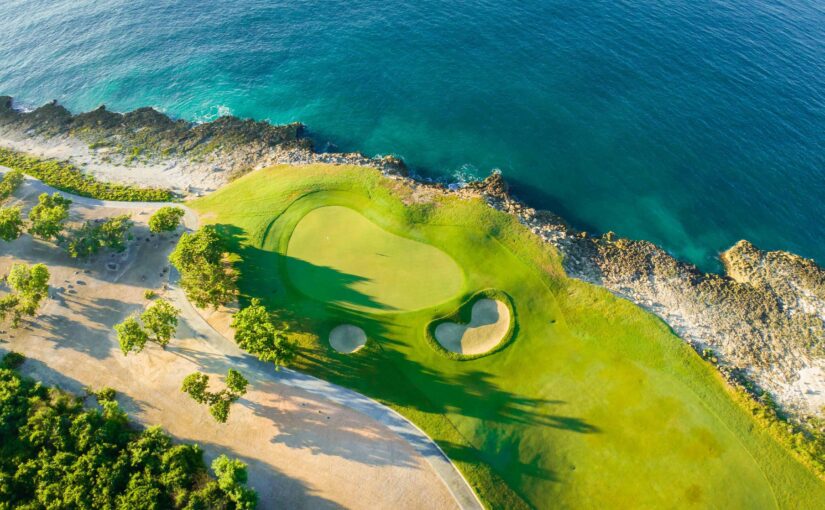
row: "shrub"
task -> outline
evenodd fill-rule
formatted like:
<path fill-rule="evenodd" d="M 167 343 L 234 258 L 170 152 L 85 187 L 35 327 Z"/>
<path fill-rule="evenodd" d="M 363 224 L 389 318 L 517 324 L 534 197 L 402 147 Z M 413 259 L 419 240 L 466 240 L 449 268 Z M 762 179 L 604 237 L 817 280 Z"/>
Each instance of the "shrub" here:
<path fill-rule="evenodd" d="M 6 166 L 12 169 L 32 176 L 55 188 L 82 196 L 106 200 L 129 201 L 171 201 L 174 197 L 169 190 L 157 188 L 144 188 L 98 181 L 92 176 L 84 173 L 71 164 L 49 160 L 45 161 L 4 148 L 0 148 L 0 165 Z"/>
<path fill-rule="evenodd" d="M 157 297 L 157 293 L 154 290 L 148 289 L 144 291 L 144 298 L 148 300 L 151 300 Z"/>
<path fill-rule="evenodd" d="M 88 258 L 98 253 L 101 248 L 108 248 L 120 252 L 124 250 L 126 242 L 130 237 L 129 231 L 134 224 L 128 215 L 119 215 L 103 222 L 86 221 L 80 228 L 73 231 L 67 239 L 62 241 L 69 255 L 74 258 Z"/>
<path fill-rule="evenodd" d="M 5 173 L 0 181 L 0 201 L 4 200 L 10 196 L 19 186 L 23 182 L 24 176 L 23 172 L 17 170 L 13 170 Z"/>
<path fill-rule="evenodd" d="M 29 219 L 32 223 L 28 230 L 31 234 L 46 240 L 58 237 L 62 231 L 69 214 L 69 207 L 72 202 L 71 200 L 63 197 L 58 192 L 51 195 L 43 192 L 38 198 L 38 204 L 32 208 L 29 214 Z"/>
<path fill-rule="evenodd" d="M 169 206 L 165 206 L 157 210 L 150 218 L 148 223 L 151 232 L 156 233 L 174 231 L 180 223 L 180 221 L 185 214 L 185 211 L 181 208 Z"/>
<path fill-rule="evenodd" d="M 19 237 L 23 230 L 23 221 L 21 215 L 21 207 L 6 207 L 4 208 L 0 208 L 0 239 L 7 242 L 13 241 Z"/>

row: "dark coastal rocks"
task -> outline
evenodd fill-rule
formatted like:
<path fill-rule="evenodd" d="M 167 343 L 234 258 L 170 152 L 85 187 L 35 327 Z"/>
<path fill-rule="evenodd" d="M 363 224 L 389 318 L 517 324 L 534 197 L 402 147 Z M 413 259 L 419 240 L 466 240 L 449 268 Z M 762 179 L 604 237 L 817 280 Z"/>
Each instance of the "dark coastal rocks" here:
<path fill-rule="evenodd" d="M 182 157 L 186 162 L 208 166 L 214 171 L 226 172 L 226 180 L 236 177 L 252 169 L 272 164 L 325 162 L 371 166 L 393 175 L 407 175 L 407 167 L 401 159 L 394 156 L 369 158 L 359 153 L 315 153 L 311 139 L 306 136 L 304 126 L 299 123 L 278 125 L 230 116 L 223 116 L 207 123 L 191 123 L 180 119 L 175 120 L 152 108 L 140 108 L 124 114 L 109 111 L 103 106 L 91 111 L 74 115 L 55 101 L 29 112 L 15 110 L 11 96 L 0 96 L 0 132 L 17 132 L 25 135 L 45 138 L 70 137 L 82 140 L 93 150 L 98 150 L 128 163 L 138 159 L 148 162 Z"/>
<path fill-rule="evenodd" d="M 516 216 L 536 234 L 561 252 L 568 275 L 599 285 L 656 313 L 700 353 L 705 349 L 712 349 L 716 354 L 723 374 L 747 374 L 758 386 L 771 392 L 786 409 L 800 417 L 823 412 L 812 408 L 796 394 L 787 390 L 799 378 L 802 370 L 817 366 L 825 359 L 825 271 L 813 261 L 783 251 L 765 252 L 742 240 L 720 256 L 727 271 L 722 275 L 702 273 L 695 266 L 678 260 L 652 243 L 621 238 L 610 232 L 602 236 L 592 236 L 573 228 L 557 215 L 547 211 L 537 211 L 510 197 L 504 179 L 497 173 L 480 182 L 472 183 L 459 192 L 481 195 L 493 207 Z"/>

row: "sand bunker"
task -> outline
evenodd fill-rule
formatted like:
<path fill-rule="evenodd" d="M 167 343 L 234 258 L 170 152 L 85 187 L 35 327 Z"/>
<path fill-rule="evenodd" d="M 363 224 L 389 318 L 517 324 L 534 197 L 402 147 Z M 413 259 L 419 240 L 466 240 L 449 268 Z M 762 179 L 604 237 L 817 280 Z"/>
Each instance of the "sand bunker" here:
<path fill-rule="evenodd" d="M 484 298 L 477 301 L 473 304 L 470 324 L 459 324 L 452 322 L 441 323 L 435 329 L 434 334 L 437 341 L 446 349 L 452 352 L 468 355 L 482 354 L 492 349 L 502 341 L 507 333 L 511 320 L 509 308 L 502 301 Z"/>
<path fill-rule="evenodd" d="M 365 345 L 367 337 L 363 329 L 353 325 L 344 324 L 336 327 L 330 332 L 329 339 L 330 345 L 337 351 L 341 353 L 352 353 L 360 349 Z"/>

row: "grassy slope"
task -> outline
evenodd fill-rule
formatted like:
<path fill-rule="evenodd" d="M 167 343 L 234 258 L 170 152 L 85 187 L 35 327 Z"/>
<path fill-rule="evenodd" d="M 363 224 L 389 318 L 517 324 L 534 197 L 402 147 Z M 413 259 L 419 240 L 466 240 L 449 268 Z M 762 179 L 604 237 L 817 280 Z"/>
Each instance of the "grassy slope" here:
<path fill-rule="evenodd" d="M 439 442 L 490 506 L 514 508 L 525 501 L 537 507 L 689 507 L 693 506 L 814 508 L 825 499 L 825 485 L 785 451 L 733 399 L 719 376 L 656 318 L 598 288 L 564 277 L 557 257 L 509 217 L 479 203 L 439 197 L 434 203 L 405 207 L 400 200 L 411 192 L 404 186 L 363 169 L 319 166 L 307 168 L 282 167 L 252 173 L 217 193 L 192 203 L 206 222 L 218 223 L 243 259 L 241 288 L 247 295 L 263 297 L 273 309 L 284 310 L 285 319 L 297 320 L 306 352 L 298 367 L 365 393 L 398 408 Z M 285 255 L 291 231 L 307 212 L 325 205 L 347 205 L 390 232 L 436 246 L 454 258 L 465 271 L 465 291 L 437 307 L 406 313 L 378 313 L 322 303 L 297 292 L 283 274 L 301 261 L 287 261 Z M 518 321 L 515 340 L 497 354 L 471 361 L 452 361 L 426 343 L 425 326 L 433 318 L 453 311 L 467 294 L 483 288 L 498 288 L 513 297 Z M 362 325 L 371 339 L 360 353 L 348 356 L 335 353 L 324 340 L 329 330 L 343 321 Z M 338 293 L 352 292 L 353 276 L 330 270 L 325 280 Z M 357 303 L 366 297 L 353 291 L 350 301 Z"/>

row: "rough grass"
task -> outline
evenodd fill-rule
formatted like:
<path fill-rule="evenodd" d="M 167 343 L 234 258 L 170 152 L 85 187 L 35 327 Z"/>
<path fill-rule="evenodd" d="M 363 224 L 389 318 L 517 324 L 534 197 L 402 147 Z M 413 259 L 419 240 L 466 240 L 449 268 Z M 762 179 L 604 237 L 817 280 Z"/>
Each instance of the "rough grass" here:
<path fill-rule="evenodd" d="M 278 167 L 248 174 L 217 193 L 191 203 L 224 234 L 240 257 L 240 287 L 247 297 L 260 297 L 291 324 L 304 350 L 296 368 L 350 387 L 393 406 L 423 428 L 457 464 L 488 506 L 497 508 L 540 507 L 607 508 L 645 507 L 816 508 L 825 500 L 825 484 L 796 460 L 753 415 L 741 396 L 732 392 L 713 368 L 706 363 L 657 318 L 599 288 L 564 277 L 558 257 L 509 216 L 494 211 L 480 202 L 437 197 L 426 203 L 413 203 L 413 192 L 403 183 L 383 178 L 369 169 L 317 165 L 308 167 Z M 314 208 L 335 205 L 350 207 L 389 233 L 434 246 L 453 258 L 464 271 L 464 286 L 456 297 L 429 308 L 409 312 L 374 310 L 321 301 L 299 290 L 287 272 L 301 261 L 290 261 L 286 251 L 295 226 Z M 456 311 L 471 292 L 494 288 L 511 296 L 519 322 L 511 343 L 493 355 L 466 361 L 452 360 L 433 348 L 427 340 L 427 324 Z M 336 354 L 325 340 L 330 329 L 341 322 L 363 327 L 371 341 L 356 354 Z M 351 286 L 354 276 L 331 269 L 318 281 L 355 303 L 365 298 Z"/>

